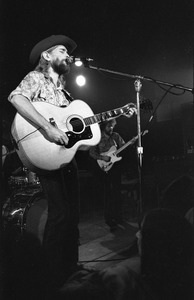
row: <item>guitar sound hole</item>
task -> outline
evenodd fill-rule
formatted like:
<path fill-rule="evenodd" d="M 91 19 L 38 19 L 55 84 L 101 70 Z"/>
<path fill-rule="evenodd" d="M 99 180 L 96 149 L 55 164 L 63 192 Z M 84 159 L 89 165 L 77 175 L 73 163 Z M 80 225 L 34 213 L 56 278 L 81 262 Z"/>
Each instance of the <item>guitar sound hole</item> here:
<path fill-rule="evenodd" d="M 75 133 L 81 133 L 84 129 L 84 125 L 82 121 L 83 120 L 81 120 L 77 118 L 72 118 L 70 121 L 70 123 L 73 129 L 71 130 Z"/>

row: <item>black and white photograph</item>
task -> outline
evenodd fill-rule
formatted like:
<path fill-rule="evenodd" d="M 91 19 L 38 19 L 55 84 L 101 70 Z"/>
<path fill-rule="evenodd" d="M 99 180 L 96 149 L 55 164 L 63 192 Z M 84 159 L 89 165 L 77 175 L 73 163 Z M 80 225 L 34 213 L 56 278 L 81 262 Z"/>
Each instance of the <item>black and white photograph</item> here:
<path fill-rule="evenodd" d="M 2 156 L 1 183 L 0 280 L 0 296 L 2 300 L 189 300 L 194 299 L 194 6 L 193 0 L 165 0 L 161 1 L 145 0 L 79 0 L 41 0 L 1 1 L 1 83 L 1 152 Z"/>

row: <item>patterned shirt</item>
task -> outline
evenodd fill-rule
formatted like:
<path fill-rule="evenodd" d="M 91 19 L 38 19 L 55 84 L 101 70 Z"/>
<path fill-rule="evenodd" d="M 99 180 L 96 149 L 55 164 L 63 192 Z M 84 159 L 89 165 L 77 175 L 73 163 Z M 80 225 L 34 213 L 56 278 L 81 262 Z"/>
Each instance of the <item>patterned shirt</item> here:
<path fill-rule="evenodd" d="M 66 99 L 65 93 L 67 93 L 62 86 L 60 82 L 59 83 L 57 87 L 56 86 L 50 77 L 40 72 L 36 71 L 30 71 L 25 77 L 16 88 L 16 89 L 12 91 L 8 98 L 9 102 L 13 96 L 16 95 L 21 95 L 27 98 L 30 102 L 41 101 L 45 102 L 50 103 L 57 106 L 68 106 L 70 102 Z"/>
<path fill-rule="evenodd" d="M 105 135 L 103 131 L 102 130 L 101 140 L 99 144 L 95 146 L 90 148 L 90 156 L 94 158 L 96 160 L 100 159 L 101 157 L 100 155 L 105 152 L 109 151 L 109 150 L 112 146 L 116 146 L 117 149 L 121 147 L 121 146 L 125 144 L 125 142 L 122 138 L 117 132 L 113 132 L 110 136 Z"/>

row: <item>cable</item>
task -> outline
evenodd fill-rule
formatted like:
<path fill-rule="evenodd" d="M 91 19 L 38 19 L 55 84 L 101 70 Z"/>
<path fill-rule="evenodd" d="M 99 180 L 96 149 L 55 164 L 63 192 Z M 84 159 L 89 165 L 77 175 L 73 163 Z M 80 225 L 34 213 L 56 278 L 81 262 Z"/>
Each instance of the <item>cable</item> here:
<path fill-rule="evenodd" d="M 17 144 L 27 137 L 39 130 L 42 128 L 40 127 L 37 128 L 37 129 L 31 132 L 20 139 L 15 143 Z"/>

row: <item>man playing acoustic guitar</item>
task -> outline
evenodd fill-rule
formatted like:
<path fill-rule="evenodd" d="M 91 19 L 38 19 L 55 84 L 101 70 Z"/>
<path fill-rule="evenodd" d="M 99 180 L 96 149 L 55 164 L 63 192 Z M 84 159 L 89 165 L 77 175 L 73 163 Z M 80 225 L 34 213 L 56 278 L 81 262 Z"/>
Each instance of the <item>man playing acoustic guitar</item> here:
<path fill-rule="evenodd" d="M 122 108 L 93 116 L 92 111 L 86 103 L 80 100 L 73 100 L 69 93 L 65 90 L 64 85 L 66 77 L 70 70 L 70 64 L 74 61 L 70 55 L 77 46 L 75 42 L 67 36 L 61 35 L 53 35 L 36 44 L 32 50 L 30 56 L 30 62 L 35 68 L 33 71 L 29 72 L 14 91 L 12 91 L 8 98 L 17 111 L 12 127 L 12 133 L 14 140 L 16 150 L 20 158 L 26 167 L 37 174 L 44 192 L 48 205 L 48 215 L 42 245 L 45 269 L 45 276 L 48 278 L 47 285 L 50 289 L 48 293 L 60 287 L 64 282 L 78 267 L 78 255 L 79 233 L 78 227 L 79 217 L 79 187 L 77 167 L 74 154 L 81 144 L 80 136 L 84 145 L 96 145 L 100 140 L 101 133 L 98 123 L 107 118 L 115 117 L 126 113 L 129 118 L 136 111 L 128 105 Z M 77 106 L 77 113 L 73 111 Z"/>
<path fill-rule="evenodd" d="M 42 248 L 43 252 L 45 270 L 44 274 L 47 278 L 46 285 L 50 288 L 48 294 L 61 286 L 69 275 L 76 269 L 78 260 L 78 253 L 79 233 L 78 229 L 79 213 L 79 194 L 78 173 L 75 158 L 69 164 L 60 169 L 46 172 L 42 174 L 38 174 L 41 185 L 48 203 L 48 213 L 47 222 L 45 228 Z M 30 63 L 36 68 L 32 71 L 28 73 L 15 90 L 10 94 L 8 99 L 13 105 L 21 116 L 22 116 L 40 129 L 45 139 L 49 140 L 51 144 L 67 145 L 68 141 L 68 137 L 66 133 L 50 122 L 40 113 L 39 113 L 31 103 L 44 102 L 52 104 L 53 108 L 56 106 L 67 106 L 71 103 L 71 98 L 64 88 L 63 82 L 65 75 L 69 74 L 71 59 L 69 55 L 77 46 L 75 42 L 67 36 L 61 35 L 53 35 L 37 43 L 32 50 L 30 56 Z M 18 141 L 16 148 L 21 146 Z"/>

